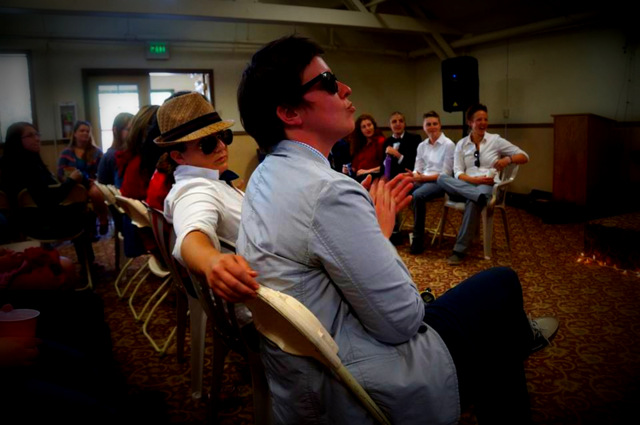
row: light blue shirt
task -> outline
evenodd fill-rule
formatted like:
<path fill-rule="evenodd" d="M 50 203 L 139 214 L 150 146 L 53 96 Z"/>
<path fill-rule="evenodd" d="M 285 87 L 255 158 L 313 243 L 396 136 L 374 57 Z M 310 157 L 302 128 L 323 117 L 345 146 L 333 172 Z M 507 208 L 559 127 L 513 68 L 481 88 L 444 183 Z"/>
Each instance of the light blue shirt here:
<path fill-rule="evenodd" d="M 335 171 L 312 151 L 291 141 L 282 141 L 254 172 L 249 182 L 243 205 L 237 248 L 259 274 L 259 283 L 295 297 L 314 313 L 336 341 L 342 362 L 395 424 L 456 424 L 460 413 L 457 378 L 453 361 L 439 334 L 423 323 L 424 305 L 406 267 L 389 241 L 381 232 L 369 194 L 356 181 Z M 358 401 L 323 365 L 313 359 L 286 354 L 269 342 L 262 342 L 263 358 L 273 399 L 274 415 L 277 423 L 298 424 L 365 424 L 374 422 Z"/>

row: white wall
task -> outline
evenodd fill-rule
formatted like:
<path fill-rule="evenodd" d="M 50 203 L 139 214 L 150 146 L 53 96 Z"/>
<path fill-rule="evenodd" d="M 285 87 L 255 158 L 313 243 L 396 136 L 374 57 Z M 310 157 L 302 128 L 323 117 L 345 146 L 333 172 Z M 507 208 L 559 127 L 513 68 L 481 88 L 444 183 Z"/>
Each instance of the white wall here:
<path fill-rule="evenodd" d="M 464 53 L 479 59 L 480 100 L 488 106 L 490 113 L 490 121 L 494 123 L 551 123 L 553 114 L 582 113 L 593 113 L 620 121 L 640 121 L 640 64 L 637 57 L 640 53 L 638 45 L 626 46 L 626 40 L 621 32 L 609 29 L 580 30 L 572 33 L 551 33 L 527 39 L 507 41 L 469 49 Z M 420 61 L 416 64 L 417 116 L 431 109 L 442 111 L 442 89 L 440 71 L 440 60 L 431 57 Z M 443 124 L 462 124 L 461 112 L 442 113 Z M 505 119 L 502 112 L 509 109 L 509 118 Z"/>
<path fill-rule="evenodd" d="M 499 125 L 496 131 L 526 148 L 532 158 L 532 165 L 522 168 L 519 178 L 525 184 L 517 190 L 526 193 L 532 188 L 550 191 L 552 185 L 553 131 L 510 131 L 509 124 L 553 124 L 552 114 L 593 113 L 620 121 L 640 121 L 640 64 L 637 58 L 639 51 L 638 44 L 625 46 L 626 41 L 621 32 L 613 29 L 592 29 L 561 33 L 553 33 L 470 48 L 459 53 L 475 56 L 479 60 L 480 98 L 489 108 L 491 122 Z M 145 58 L 144 44 L 138 43 L 124 43 L 112 44 L 101 42 L 11 40 L 6 37 L 0 40 L 0 48 L 31 49 L 33 53 L 33 68 L 38 124 L 45 140 L 55 138 L 57 133 L 56 105 L 61 102 L 75 101 L 78 106 L 78 119 L 86 118 L 81 73 L 82 68 L 133 68 L 174 69 L 197 68 L 212 69 L 214 74 L 213 99 L 217 111 L 226 119 L 236 119 L 235 131 L 242 131 L 236 104 L 236 90 L 243 70 L 249 60 L 253 50 L 244 50 L 239 52 L 214 50 L 210 47 L 170 45 L 171 57 L 168 61 L 150 61 Z M 431 109 L 441 112 L 443 125 L 461 125 L 462 112 L 446 113 L 442 111 L 442 91 L 439 59 L 433 56 L 417 60 L 330 50 L 324 57 L 339 78 L 353 89 L 352 99 L 359 113 L 371 113 L 381 126 L 386 126 L 389 113 L 395 110 L 404 111 L 409 126 L 421 126 L 423 113 Z M 251 39 L 273 39 L 285 34 L 276 32 L 269 36 L 252 34 Z M 509 119 L 502 118 L 504 109 L 509 109 Z"/>

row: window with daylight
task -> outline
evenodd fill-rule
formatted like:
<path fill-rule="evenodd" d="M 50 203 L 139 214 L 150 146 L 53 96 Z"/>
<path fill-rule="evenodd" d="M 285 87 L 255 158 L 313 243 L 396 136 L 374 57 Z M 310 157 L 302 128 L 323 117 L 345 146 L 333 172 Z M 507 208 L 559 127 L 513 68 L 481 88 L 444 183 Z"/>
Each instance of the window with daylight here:
<path fill-rule="evenodd" d="M 2 78 L 0 78 L 0 117 L 0 141 L 4 141 L 7 128 L 13 123 L 20 121 L 35 123 L 35 116 L 32 95 L 30 72 L 30 58 L 28 53 L 24 52 L 12 52 L 0 51 L 0 68 L 2 71 Z"/>

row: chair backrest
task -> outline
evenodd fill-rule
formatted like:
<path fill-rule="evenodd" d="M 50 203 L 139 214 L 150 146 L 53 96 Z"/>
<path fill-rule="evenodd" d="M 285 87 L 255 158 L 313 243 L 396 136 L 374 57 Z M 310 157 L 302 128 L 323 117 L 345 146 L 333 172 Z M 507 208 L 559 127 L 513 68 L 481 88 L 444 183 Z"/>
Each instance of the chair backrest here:
<path fill-rule="evenodd" d="M 236 312 L 236 305 L 227 301 L 216 295 L 211 289 L 203 278 L 194 274 L 187 270 L 189 275 L 198 299 L 213 328 L 215 335 L 221 339 L 228 348 L 241 354 L 246 356 L 248 342 L 246 342 Z"/>
<path fill-rule="evenodd" d="M 143 203 L 139 200 L 117 195 L 116 197 L 116 203 L 125 213 L 131 220 L 134 225 L 141 228 L 146 227 L 150 227 L 151 225 L 148 214 L 147 209 Z"/>
<path fill-rule="evenodd" d="M 96 181 L 95 180 L 94 184 L 100 191 L 107 205 L 111 206 L 116 204 L 115 193 L 110 190 L 106 185 Z"/>
<path fill-rule="evenodd" d="M 339 348 L 329 333 L 316 316 L 295 298 L 280 292 L 261 286 L 258 291 L 258 298 L 247 302 L 247 306 L 251 309 L 255 326 L 258 331 L 284 351 L 290 354 L 315 358 L 336 373 L 341 380 L 378 422 L 384 424 L 390 423 L 384 414 L 363 388 L 345 367 L 337 354 Z"/>
<path fill-rule="evenodd" d="M 197 298 L 197 294 L 194 289 L 186 271 L 175 259 L 172 254 L 173 248 L 175 244 L 176 236 L 172 224 L 167 221 L 162 211 L 155 209 L 144 203 L 147 209 L 152 230 L 159 250 L 164 261 L 171 273 L 176 284 L 181 285 L 184 290 L 193 298 Z"/>

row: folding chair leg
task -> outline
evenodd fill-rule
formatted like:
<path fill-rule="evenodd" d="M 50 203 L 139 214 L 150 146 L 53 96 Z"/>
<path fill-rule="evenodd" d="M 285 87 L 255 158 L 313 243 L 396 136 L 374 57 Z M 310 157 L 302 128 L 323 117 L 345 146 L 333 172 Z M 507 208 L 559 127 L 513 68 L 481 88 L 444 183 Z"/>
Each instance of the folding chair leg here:
<path fill-rule="evenodd" d="M 438 225 L 437 230 L 434 234 L 432 241 L 432 246 L 436 239 L 437 238 L 438 240 L 438 248 L 441 244 L 444 233 L 444 229 L 446 224 L 447 213 L 447 209 L 444 205 L 443 207 L 443 212 L 441 218 L 441 219 Z"/>
<path fill-rule="evenodd" d="M 93 289 L 92 276 L 91 270 L 87 253 L 85 251 L 83 262 L 83 267 L 85 271 L 87 278 L 87 285 L 81 288 L 77 288 L 76 291 L 81 291 L 89 289 Z"/>
<path fill-rule="evenodd" d="M 126 263 L 122 269 L 120 271 L 114 283 L 114 285 L 117 295 L 121 298 L 123 298 L 126 291 L 129 285 L 126 286 L 124 290 L 120 290 L 119 285 L 119 284 L 124 276 L 129 267 L 134 260 L 134 258 L 130 258 Z M 136 274 L 135 276 L 143 269 L 142 267 Z M 130 283 L 133 279 L 133 278 L 129 281 Z"/>
<path fill-rule="evenodd" d="M 132 312 L 135 319 L 138 320 L 141 318 L 141 314 L 137 313 L 135 308 L 133 304 L 133 301 L 135 296 L 141 285 L 147 278 L 151 272 L 148 270 L 138 281 L 135 286 L 130 296 L 129 297 L 129 302 L 128 302 L 130 309 Z M 133 279 L 127 284 L 127 288 L 130 285 Z M 138 274 L 137 272 L 136 275 Z"/>
<path fill-rule="evenodd" d="M 186 295 L 177 289 L 174 281 L 174 290 L 176 294 L 176 310 L 177 332 L 176 348 L 177 356 L 177 360 L 179 363 L 183 363 L 185 359 L 185 343 L 187 323 L 189 314 Z"/>
<path fill-rule="evenodd" d="M 214 335 L 213 342 L 213 353 L 212 376 L 210 399 L 210 423 L 218 423 L 217 419 L 220 401 L 220 393 L 225 360 L 229 350 L 220 337 Z"/>
<path fill-rule="evenodd" d="M 492 251 L 493 227 L 493 209 L 489 210 L 486 206 L 482 211 L 482 215 L 484 236 L 484 258 L 487 260 L 491 259 Z"/>
<path fill-rule="evenodd" d="M 503 223 L 505 234 L 507 245 L 507 246 L 509 253 L 511 253 L 510 240 L 508 221 L 506 213 L 506 210 L 500 208 Z"/>
<path fill-rule="evenodd" d="M 191 390 L 193 399 L 199 399 L 202 397 L 203 375 L 204 365 L 205 343 L 207 321 L 207 317 L 198 299 L 188 296 L 191 340 Z"/>
<path fill-rule="evenodd" d="M 177 328 L 175 325 L 172 329 L 162 345 L 161 347 L 153 338 L 148 332 L 148 326 L 151 319 L 155 311 L 158 307 L 164 300 L 170 292 L 172 288 L 167 288 L 162 295 L 153 306 L 149 312 L 144 322 L 142 327 L 143 333 L 147 338 L 150 342 L 156 351 L 160 353 L 161 355 L 165 353 L 169 345 L 176 333 Z M 149 301 L 157 295 L 163 289 L 164 289 L 171 279 L 169 276 L 163 283 L 154 294 L 150 297 Z M 145 310 L 147 305 L 145 303 Z M 144 314 L 144 308 L 142 312 Z"/>

